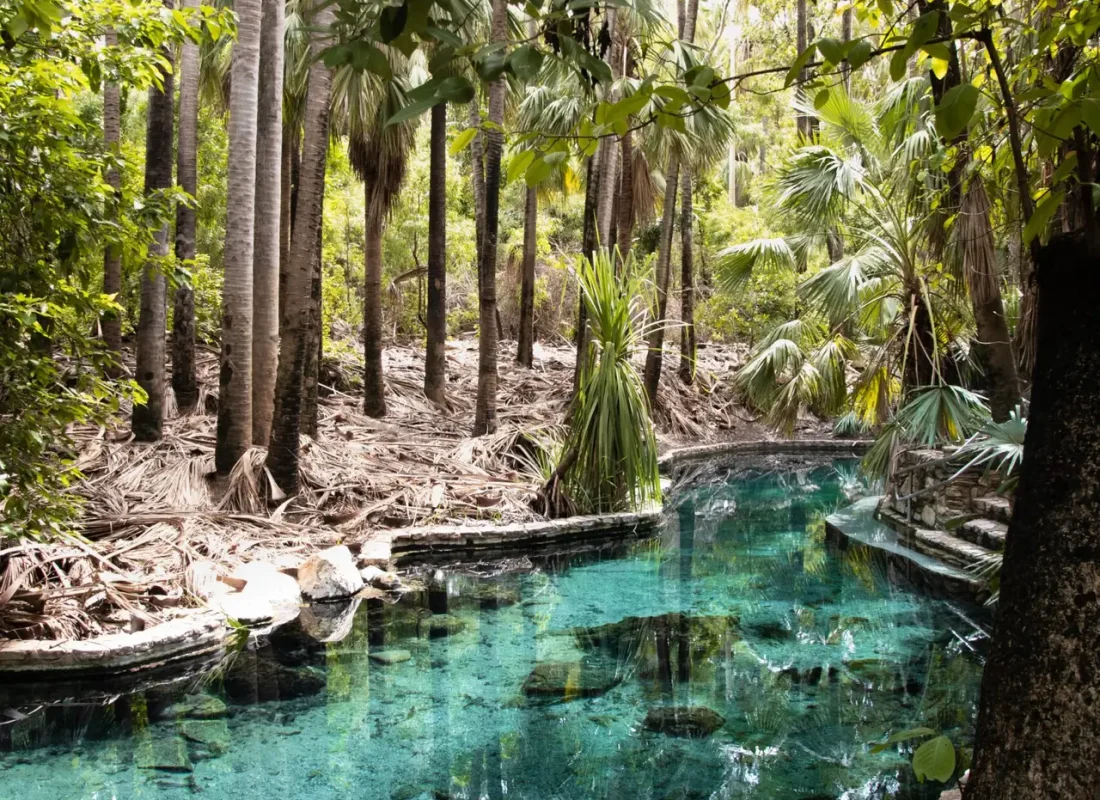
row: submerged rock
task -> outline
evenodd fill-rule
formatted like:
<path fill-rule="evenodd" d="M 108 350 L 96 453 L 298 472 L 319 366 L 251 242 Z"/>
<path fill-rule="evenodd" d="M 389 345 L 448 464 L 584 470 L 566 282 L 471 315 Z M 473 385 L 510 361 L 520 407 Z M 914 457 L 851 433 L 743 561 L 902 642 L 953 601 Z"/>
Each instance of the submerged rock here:
<path fill-rule="evenodd" d="M 313 600 L 331 600 L 348 598 L 360 591 L 364 584 L 351 552 L 346 546 L 339 545 L 311 555 L 298 569 L 298 581 L 302 594 Z"/>
<path fill-rule="evenodd" d="M 303 632 L 319 642 L 327 643 L 343 641 L 352 630 L 356 612 L 361 602 L 361 598 L 357 597 L 349 601 L 315 604 L 302 608 L 300 615 L 300 622 Z"/>
<path fill-rule="evenodd" d="M 709 708 L 702 706 L 674 706 L 653 708 L 649 710 L 643 724 L 646 729 L 667 735 L 696 738 L 703 738 L 712 734 L 726 723 L 724 717 Z"/>
<path fill-rule="evenodd" d="M 385 665 L 391 665 L 408 661 L 411 659 L 411 652 L 403 649 L 388 649 L 369 653 L 369 659 L 377 663 Z"/>
<path fill-rule="evenodd" d="M 326 689 L 327 683 L 323 673 L 308 667 L 292 667 L 281 664 L 269 657 L 258 656 L 254 653 L 245 651 L 237 660 L 224 677 L 224 688 L 227 696 L 231 701 L 239 703 L 253 703 L 292 699 L 315 695 Z"/>
<path fill-rule="evenodd" d="M 429 638 L 443 638 L 463 631 L 467 626 L 466 620 L 450 614 L 435 614 L 425 619 L 424 624 L 427 627 Z"/>
<path fill-rule="evenodd" d="M 189 741 L 202 745 L 213 755 L 221 755 L 228 751 L 230 744 L 230 735 L 226 723 L 221 720 L 189 720 L 181 723 L 179 729 L 182 736 Z"/>
<path fill-rule="evenodd" d="M 193 765 L 188 755 L 186 743 L 182 738 L 174 737 L 165 739 L 154 739 L 139 746 L 135 754 L 135 765 L 139 768 L 167 772 L 173 772 L 180 773 L 193 771 Z"/>
<path fill-rule="evenodd" d="M 612 668 L 596 663 L 581 661 L 575 662 L 545 662 L 536 665 L 523 684 L 523 692 L 530 697 L 554 698 L 566 700 L 603 695 L 622 681 Z"/>
<path fill-rule="evenodd" d="M 482 609 L 496 609 L 518 604 L 521 598 L 518 589 L 491 582 L 479 582 L 469 589 L 463 592 L 463 596 L 476 600 Z"/>
<path fill-rule="evenodd" d="M 227 712 L 226 704 L 219 698 L 206 694 L 197 694 L 184 697 L 168 709 L 169 715 L 181 718 L 195 720 L 213 720 L 225 718 Z"/>

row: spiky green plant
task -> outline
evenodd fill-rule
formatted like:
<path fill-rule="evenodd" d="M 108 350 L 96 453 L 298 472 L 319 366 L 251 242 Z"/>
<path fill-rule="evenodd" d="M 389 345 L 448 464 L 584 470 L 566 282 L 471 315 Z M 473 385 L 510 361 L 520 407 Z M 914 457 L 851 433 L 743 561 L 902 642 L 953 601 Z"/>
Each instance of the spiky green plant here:
<path fill-rule="evenodd" d="M 588 314 L 588 349 L 584 357 L 581 382 L 569 411 L 569 428 L 561 461 L 545 492 L 550 513 L 572 512 L 605 513 L 634 510 L 660 497 L 656 439 L 641 378 L 631 358 L 643 346 L 652 323 L 647 323 L 647 282 L 631 257 L 622 262 L 604 249 L 597 251 L 593 262 L 582 258 L 576 272 Z"/>
<path fill-rule="evenodd" d="M 1027 420 L 1021 407 L 1017 406 L 1010 414 L 1009 419 L 1003 422 L 987 421 L 978 433 L 970 438 L 958 452 L 957 459 L 967 461 L 954 477 L 975 466 L 999 472 L 1003 481 L 1000 491 L 1008 491 L 1014 488 L 1018 478 L 1016 472 L 1023 459 L 1025 438 L 1027 429 Z"/>

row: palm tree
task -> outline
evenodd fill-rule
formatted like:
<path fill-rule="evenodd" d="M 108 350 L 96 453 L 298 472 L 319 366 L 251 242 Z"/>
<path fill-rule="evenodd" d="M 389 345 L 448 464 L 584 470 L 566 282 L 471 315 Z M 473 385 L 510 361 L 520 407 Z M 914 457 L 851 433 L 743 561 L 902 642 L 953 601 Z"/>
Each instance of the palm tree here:
<path fill-rule="evenodd" d="M 193 198 L 197 196 L 197 145 L 199 94 L 199 49 L 197 44 L 185 39 L 181 47 L 180 68 L 177 179 L 179 186 Z M 175 292 L 173 312 L 172 361 L 172 385 L 178 407 L 182 413 L 193 409 L 198 398 L 195 362 L 195 314 L 193 289 L 185 283 L 178 286 Z M 175 255 L 178 262 L 185 264 L 193 263 L 196 252 L 196 209 L 188 204 L 178 204 L 176 211 Z M 198 0 L 184 0 L 184 9 L 197 9 Z"/>
<path fill-rule="evenodd" d="M 447 330 L 446 307 L 446 180 L 447 154 L 447 109 L 445 103 L 438 103 L 431 109 L 429 198 L 427 287 L 425 376 L 424 395 L 441 407 L 446 407 L 446 348 Z"/>
<path fill-rule="evenodd" d="M 117 158 L 120 145 L 121 121 L 120 87 L 116 82 L 106 82 L 104 86 L 103 113 L 104 145 Z M 106 246 L 104 253 L 104 271 L 103 292 L 119 300 L 122 286 L 122 263 L 121 250 L 116 243 Z M 109 368 L 109 373 L 113 378 L 121 372 L 121 321 L 117 313 L 109 312 L 102 317 L 102 334 L 105 346 L 114 355 L 114 362 Z M 121 192 L 121 177 L 117 169 L 111 166 L 106 175 L 107 182 L 114 190 L 116 201 Z M 117 46 L 117 35 L 112 31 L 106 34 L 106 47 L 111 48 Z"/>
<path fill-rule="evenodd" d="M 226 226 L 218 416 L 215 464 L 219 473 L 227 475 L 252 444 L 253 255 L 254 249 L 259 53 L 262 12 L 260 0 L 236 0 L 235 9 L 238 20 L 238 37 L 233 48 L 229 108 L 228 187 L 227 205 L 232 221 Z"/>
<path fill-rule="evenodd" d="M 694 281 L 693 198 L 692 171 L 686 164 L 681 174 L 681 322 L 680 360 L 678 375 L 682 382 L 690 385 L 694 378 L 696 351 L 696 335 L 694 323 Z"/>
<path fill-rule="evenodd" d="M 497 78 L 489 87 L 489 121 L 494 124 L 485 134 L 485 222 L 484 237 L 478 272 L 479 296 L 479 343 L 478 384 L 473 435 L 478 436 L 495 432 L 497 425 L 497 362 L 496 265 L 503 138 L 502 129 L 506 86 L 503 78 Z M 508 8 L 506 0 L 493 0 L 492 8 L 491 43 L 504 47 L 508 38 Z"/>
<path fill-rule="evenodd" d="M 406 104 L 402 78 L 398 75 L 384 81 L 369 73 L 345 67 L 336 74 L 333 88 L 342 121 L 346 121 L 349 133 L 348 151 L 351 164 L 365 185 L 365 249 L 364 339 L 365 343 L 364 409 L 367 416 L 380 417 L 386 414 L 382 358 L 382 242 L 383 226 L 404 180 L 410 150 L 414 144 L 416 121 L 388 125 L 387 120 Z"/>
<path fill-rule="evenodd" d="M 253 257 L 252 440 L 257 445 L 266 446 L 270 436 L 278 356 L 279 324 L 279 287 L 282 229 L 282 115 L 284 72 L 284 0 L 262 0 L 256 143 L 255 205 L 255 245 Z"/>
<path fill-rule="evenodd" d="M 314 60 L 309 69 L 304 115 L 304 135 L 295 214 L 287 274 L 286 298 L 280 326 L 280 349 L 271 440 L 266 464 L 279 488 L 288 494 L 297 494 L 303 381 L 309 325 L 311 288 L 313 281 L 314 259 L 320 236 L 329 122 L 332 74 L 320 58 L 326 44 L 321 33 L 314 33 L 311 51 Z M 313 27 L 319 31 L 328 31 L 334 16 L 332 5 L 316 0 Z"/>
<path fill-rule="evenodd" d="M 166 290 L 167 286 L 165 271 L 169 248 L 169 231 L 166 223 L 155 234 L 142 275 L 139 324 L 137 332 L 136 379 L 148 397 L 144 404 L 134 406 L 132 417 L 132 431 L 137 441 L 155 441 L 161 439 L 163 422 L 165 383 Z M 147 116 L 145 179 L 144 191 L 147 195 L 170 188 L 172 184 L 173 128 L 173 73 L 168 65 L 160 70 L 159 86 L 150 87 Z M 165 63 L 171 65 L 171 54 L 166 48 L 162 54 Z M 171 9 L 171 0 L 166 0 L 165 5 Z"/>

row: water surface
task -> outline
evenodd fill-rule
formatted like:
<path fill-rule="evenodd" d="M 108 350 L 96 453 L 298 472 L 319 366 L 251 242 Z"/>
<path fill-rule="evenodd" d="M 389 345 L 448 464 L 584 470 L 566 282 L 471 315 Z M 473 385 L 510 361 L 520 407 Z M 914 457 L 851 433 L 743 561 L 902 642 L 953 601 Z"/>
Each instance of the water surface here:
<path fill-rule="evenodd" d="M 980 665 L 971 618 L 981 613 L 893 588 L 874 564 L 851 553 L 834 553 L 826 546 L 822 518 L 858 495 L 862 486 L 851 462 L 804 463 L 772 459 L 733 472 L 708 463 L 672 494 L 667 522 L 654 539 L 537 561 L 515 560 L 509 573 L 487 578 L 448 569 L 393 606 L 372 599 L 347 612 L 309 613 L 208 675 L 119 697 L 111 703 L 50 706 L 0 728 L 0 796 L 29 800 L 65 798 L 345 798 L 391 800 L 462 798 L 597 798 L 822 800 L 826 798 L 935 798 L 943 786 L 916 784 L 902 748 L 872 755 L 869 745 L 895 731 L 926 724 L 966 744 L 975 718 Z M 694 737 L 647 729 L 643 721 L 674 705 L 692 707 L 714 732 Z M 34 698 L 18 698 L 23 713 L 34 709 Z"/>

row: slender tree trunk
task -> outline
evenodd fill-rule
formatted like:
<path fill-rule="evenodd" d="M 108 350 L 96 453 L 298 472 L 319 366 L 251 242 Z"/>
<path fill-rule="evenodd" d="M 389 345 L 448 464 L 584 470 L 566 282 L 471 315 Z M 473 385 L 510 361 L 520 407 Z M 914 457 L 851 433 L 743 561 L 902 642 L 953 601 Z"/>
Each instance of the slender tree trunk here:
<path fill-rule="evenodd" d="M 796 50 L 799 55 L 805 51 L 808 45 L 808 25 L 807 0 L 797 0 L 796 9 Z M 803 137 L 808 138 L 811 134 L 811 119 L 807 114 L 799 113 L 796 118 L 798 133 Z M 807 71 L 804 67 L 799 73 L 796 95 L 800 100 L 805 101 L 805 92 L 803 86 L 807 76 Z"/>
<path fill-rule="evenodd" d="M 598 148 L 599 168 L 599 192 L 597 202 L 597 220 L 598 246 L 602 249 L 610 249 L 612 245 L 612 232 L 614 220 L 614 203 L 619 175 L 618 159 L 621 148 L 616 136 L 607 136 L 601 140 Z M 621 41 L 616 31 L 617 13 L 615 7 L 608 7 L 606 11 L 609 34 L 612 42 L 609 59 L 613 79 L 621 78 Z M 608 88 L 607 102 L 614 104 L 618 98 L 613 83 Z"/>
<path fill-rule="evenodd" d="M 963 200 L 959 232 L 963 236 L 962 255 L 976 325 L 980 351 L 990 391 L 990 406 L 994 421 L 1005 421 L 1019 402 L 1021 395 L 1015 360 L 1004 312 L 991 219 L 991 205 L 979 175 L 974 175 Z"/>
<path fill-rule="evenodd" d="M 227 475 L 252 444 L 253 257 L 254 247 L 257 115 L 261 0 L 236 0 L 234 8 L 238 21 L 238 37 L 232 50 L 228 160 L 228 197 L 229 221 L 226 232 L 222 314 L 221 360 L 215 465 L 219 473 Z"/>
<path fill-rule="evenodd" d="M 146 404 L 133 406 L 132 431 L 137 441 L 156 441 L 162 436 L 166 357 L 166 260 L 169 254 L 169 233 L 167 223 L 155 235 L 142 275 L 139 323 L 137 333 L 136 380 L 147 395 Z M 147 117 L 145 178 L 145 195 L 170 188 L 172 184 L 173 152 L 173 74 L 170 68 L 161 71 L 162 88 L 150 87 Z M 161 56 L 171 64 L 171 53 L 165 49 Z M 171 0 L 167 0 L 166 6 L 171 7 Z"/>
<path fill-rule="evenodd" d="M 315 36 L 311 49 L 314 60 L 309 71 L 305 113 L 304 143 L 287 275 L 286 306 L 280 325 L 280 353 L 277 376 L 272 432 L 267 464 L 278 486 L 289 495 L 298 493 L 298 470 L 302 401 L 315 255 L 321 232 L 323 194 L 328 140 L 329 110 L 332 76 L 320 57 L 327 44 L 320 36 Z M 327 30 L 333 19 L 333 8 L 316 0 L 313 26 Z"/>
<path fill-rule="evenodd" d="M 841 22 L 841 40 L 848 43 L 852 38 L 852 24 L 853 20 L 852 9 L 849 5 L 842 13 Z M 845 91 L 846 93 L 850 93 L 851 68 L 849 63 L 846 61 L 841 64 L 841 69 Z"/>
<path fill-rule="evenodd" d="M 446 305 L 446 228 L 447 104 L 441 103 L 432 108 L 430 137 L 429 236 L 427 307 L 426 318 L 427 338 L 424 395 L 440 406 L 446 406 L 446 350 L 447 328 Z"/>
<path fill-rule="evenodd" d="M 657 286 L 657 306 L 655 320 L 662 324 L 666 318 L 667 300 L 670 278 L 670 263 L 678 181 L 679 177 L 679 157 L 674 153 L 670 156 L 665 178 L 666 186 L 655 279 Z M 644 385 L 651 407 L 655 409 L 663 358 L 664 327 L 658 324 L 650 334 L 649 338 L 643 378 Z"/>
<path fill-rule="evenodd" d="M 253 336 L 252 439 L 256 445 L 267 446 L 270 437 L 278 356 L 279 330 L 279 284 L 282 250 L 282 110 L 283 90 L 284 0 L 262 0 L 262 16 L 258 94 L 258 116 L 256 141 L 255 238 L 253 296 Z"/>
<path fill-rule="evenodd" d="M 308 302 L 308 326 L 306 336 L 306 357 L 303 369 L 303 391 L 301 417 L 301 432 L 316 439 L 318 431 L 319 389 L 320 366 L 323 360 L 323 349 L 324 337 L 322 313 L 323 279 L 323 226 L 324 186 L 320 195 L 322 223 L 322 233 L 318 235 L 312 262 L 312 274 Z"/>
<path fill-rule="evenodd" d="M 625 262 L 629 258 L 632 248 L 634 217 L 634 206 L 633 195 L 634 189 L 632 132 L 628 131 L 621 139 L 621 157 L 620 184 L 618 198 L 616 233 L 615 239 L 620 252 L 621 259 Z"/>
<path fill-rule="evenodd" d="M 693 227 L 693 192 L 691 171 L 686 167 L 682 170 L 681 183 L 681 288 L 681 355 L 678 373 L 681 381 L 689 385 L 694 381 L 697 343 L 694 322 L 694 303 L 695 297 Z"/>
<path fill-rule="evenodd" d="M 599 180 L 599 167 L 597 159 L 593 156 L 589 158 L 586 171 L 586 189 L 582 228 L 582 257 L 591 259 L 596 248 L 597 232 L 596 215 Z M 587 310 L 582 293 L 578 292 L 578 311 L 575 335 L 576 345 L 576 357 L 573 384 L 573 395 L 579 390 L 583 370 L 584 358 L 587 351 L 588 338 L 587 323 Z"/>
<path fill-rule="evenodd" d="M 533 187 L 528 187 L 526 192 L 524 237 L 520 305 L 520 315 L 517 360 L 520 364 L 529 368 L 533 366 L 534 325 L 535 266 L 537 243 L 537 228 L 538 206 L 537 190 Z"/>
<path fill-rule="evenodd" d="M 280 256 L 279 307 L 280 326 L 285 307 L 287 278 L 290 267 L 290 251 L 294 218 L 294 212 L 300 164 L 300 149 L 301 139 L 297 126 L 284 127 L 282 140 L 283 146 L 283 165 L 281 177 L 281 188 L 280 227 L 282 239 L 282 248 Z"/>
<path fill-rule="evenodd" d="M 199 96 L 199 48 L 195 43 L 185 39 L 181 47 L 180 69 L 177 179 L 179 186 L 193 198 L 197 196 L 197 143 Z M 178 408 L 181 412 L 191 411 L 197 403 L 198 395 L 195 360 L 195 318 L 193 289 L 188 283 L 176 288 L 173 312 L 172 363 L 172 385 Z M 196 208 L 178 203 L 176 210 L 175 256 L 181 264 L 193 264 L 196 253 Z M 184 9 L 197 9 L 198 0 L 184 0 Z"/>
<path fill-rule="evenodd" d="M 1001 592 L 991 653 L 984 671 L 974 759 L 966 800 L 1038 800 L 1094 797 L 1100 782 L 1100 738 L 1094 736 L 1100 702 L 1100 603 L 1096 602 L 1100 576 L 1100 517 L 1095 512 L 1100 481 L 1100 326 L 1096 326 L 1096 309 L 1100 304 L 1100 277 L 1094 268 L 1100 253 L 1083 238 L 1058 235 L 1039 254 L 1038 346 L 1023 464 L 1001 572 Z"/>
<path fill-rule="evenodd" d="M 104 145 L 116 158 L 119 154 L 121 130 L 121 113 L 120 88 L 117 83 L 107 82 L 104 86 L 103 115 Z M 121 373 L 121 320 L 116 312 L 111 311 L 104 314 L 101 321 L 104 344 L 113 355 L 114 361 L 107 370 L 108 377 L 118 377 Z M 121 303 L 122 277 L 121 247 L 115 243 L 106 247 L 104 253 L 104 269 L 103 292 L 115 297 L 115 301 Z M 117 169 L 110 167 L 105 178 L 114 191 L 112 214 L 117 215 L 117 207 L 121 193 L 121 177 Z M 112 31 L 106 34 L 106 46 L 111 47 L 117 46 L 117 35 Z"/>
<path fill-rule="evenodd" d="M 502 144 L 502 132 L 505 84 L 501 78 L 491 84 L 489 91 L 489 120 L 496 125 L 486 133 L 485 214 L 484 238 L 479 267 L 479 364 L 478 387 L 473 435 L 478 436 L 495 432 L 497 427 L 497 365 L 496 272 Z M 507 43 L 507 0 L 493 0 L 491 42 L 502 44 Z"/>
<path fill-rule="evenodd" d="M 364 341 L 365 349 L 364 396 L 364 413 L 375 418 L 385 416 L 386 410 L 382 357 L 382 244 L 383 227 L 381 215 L 376 213 L 372 214 L 368 188 L 367 215 L 365 226 L 365 249 Z"/>
<path fill-rule="evenodd" d="M 480 99 L 476 94 L 474 99 L 470 104 L 469 125 L 478 129 L 471 146 L 472 190 L 475 214 L 475 230 L 478 264 L 480 264 L 482 255 L 486 217 L 485 210 L 485 133 L 481 130 Z"/>

